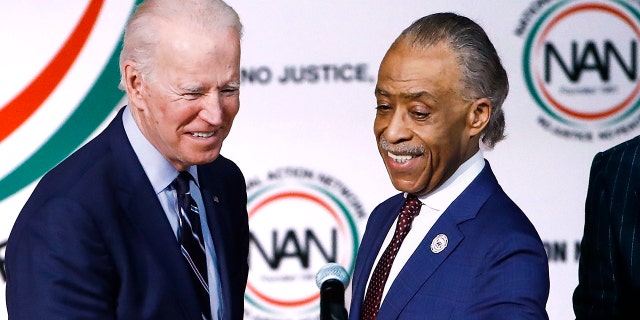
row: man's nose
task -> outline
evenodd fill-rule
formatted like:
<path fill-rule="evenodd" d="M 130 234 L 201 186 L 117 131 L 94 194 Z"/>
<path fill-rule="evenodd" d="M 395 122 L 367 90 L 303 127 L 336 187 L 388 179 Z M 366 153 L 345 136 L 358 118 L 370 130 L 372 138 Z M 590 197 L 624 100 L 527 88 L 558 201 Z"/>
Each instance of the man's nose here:
<path fill-rule="evenodd" d="M 202 106 L 199 115 L 203 120 L 213 125 L 218 125 L 222 123 L 223 116 L 222 99 L 219 95 L 215 94 L 213 95 L 209 95 L 202 99 Z"/>
<path fill-rule="evenodd" d="M 408 116 L 405 112 L 400 112 L 402 111 L 398 110 L 389 117 L 387 126 L 384 131 L 384 135 L 388 142 L 393 144 L 409 140 L 411 139 L 411 132 L 408 121 L 409 121 Z"/>

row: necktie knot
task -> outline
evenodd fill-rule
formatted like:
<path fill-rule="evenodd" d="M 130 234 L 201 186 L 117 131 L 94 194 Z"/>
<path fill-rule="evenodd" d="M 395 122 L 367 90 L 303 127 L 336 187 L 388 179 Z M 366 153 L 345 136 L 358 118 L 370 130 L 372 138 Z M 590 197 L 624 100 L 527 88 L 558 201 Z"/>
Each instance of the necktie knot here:
<path fill-rule="evenodd" d="M 422 204 L 420 200 L 414 195 L 408 194 L 406 199 L 400 212 L 398 220 L 398 228 L 404 229 L 408 228 L 410 229 L 412 221 L 419 213 Z"/>
<path fill-rule="evenodd" d="M 190 181 L 192 178 L 191 174 L 187 171 L 181 171 L 177 177 L 173 182 L 173 185 L 179 195 L 183 195 L 189 193 L 189 189 L 190 189 L 189 185 Z"/>
<path fill-rule="evenodd" d="M 420 210 L 419 210 L 422 204 L 422 203 L 417 197 L 417 196 L 410 194 L 408 194 L 404 204 L 403 206 L 413 215 L 416 216 L 418 215 Z"/>

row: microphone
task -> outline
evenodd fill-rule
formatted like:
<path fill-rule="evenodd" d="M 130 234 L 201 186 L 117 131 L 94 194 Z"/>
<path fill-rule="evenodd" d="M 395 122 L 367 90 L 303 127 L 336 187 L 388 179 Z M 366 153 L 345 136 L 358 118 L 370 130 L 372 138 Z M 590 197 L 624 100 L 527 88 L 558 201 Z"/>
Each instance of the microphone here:
<path fill-rule="evenodd" d="M 320 320 L 348 320 L 348 315 L 345 306 L 344 295 L 345 289 L 349 283 L 349 275 L 345 269 L 340 265 L 336 263 L 328 263 L 319 270 L 316 275 L 316 283 L 320 290 Z"/>

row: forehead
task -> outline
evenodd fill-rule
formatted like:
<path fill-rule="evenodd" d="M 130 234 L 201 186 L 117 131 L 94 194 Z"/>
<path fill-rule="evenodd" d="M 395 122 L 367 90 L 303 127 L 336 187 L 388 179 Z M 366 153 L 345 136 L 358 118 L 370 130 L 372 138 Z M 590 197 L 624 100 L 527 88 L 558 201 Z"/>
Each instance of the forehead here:
<path fill-rule="evenodd" d="M 415 48 L 402 43 L 394 45 L 387 53 L 381 63 L 378 75 L 378 89 L 393 94 L 408 94 L 422 91 L 438 93 L 440 91 L 458 91 L 461 73 L 457 60 L 457 55 L 443 42 L 424 48 Z"/>
<path fill-rule="evenodd" d="M 201 59 L 209 59 L 223 62 L 228 60 L 232 61 L 239 60 L 240 50 L 240 42 L 239 35 L 235 29 L 231 27 L 224 27 L 206 31 L 180 24 L 172 23 L 165 23 L 160 26 L 158 31 L 159 37 L 156 53 L 158 58 L 162 58 L 170 60 L 181 60 L 184 62 L 197 62 Z"/>

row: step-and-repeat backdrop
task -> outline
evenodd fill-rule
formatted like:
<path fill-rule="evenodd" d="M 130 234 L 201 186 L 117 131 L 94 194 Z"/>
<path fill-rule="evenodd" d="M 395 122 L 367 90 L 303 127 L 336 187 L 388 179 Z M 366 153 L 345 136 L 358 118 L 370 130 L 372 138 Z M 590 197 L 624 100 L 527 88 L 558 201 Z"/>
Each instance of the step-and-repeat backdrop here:
<path fill-rule="evenodd" d="M 551 290 L 547 308 L 552 320 L 572 318 L 571 295 L 577 283 L 577 265 L 589 168 L 594 154 L 640 133 L 638 62 L 638 42 L 640 38 L 640 1 L 576 1 L 542 0 L 499 1 L 389 0 L 262 1 L 228 0 L 240 15 L 246 29 L 243 39 L 241 109 L 222 153 L 239 163 L 247 178 L 251 232 L 250 272 L 246 295 L 246 319 L 317 319 L 320 295 L 313 279 L 318 268 L 334 260 L 351 271 L 368 214 L 380 202 L 395 193 L 377 153 L 372 129 L 375 103 L 373 92 L 378 65 L 385 51 L 402 29 L 421 16 L 438 11 L 452 11 L 469 16 L 484 27 L 502 57 L 512 88 L 505 104 L 508 138 L 486 155 L 505 190 L 521 206 L 540 232 L 550 260 Z M 123 26 L 136 1 L 106 0 L 8 1 L 0 6 L 0 256 L 2 267 L 6 240 L 19 211 L 41 176 L 64 157 L 92 137 L 125 101 L 118 88 L 117 58 Z M 0 278 L 0 319 L 7 318 L 4 302 L 4 273 Z"/>

